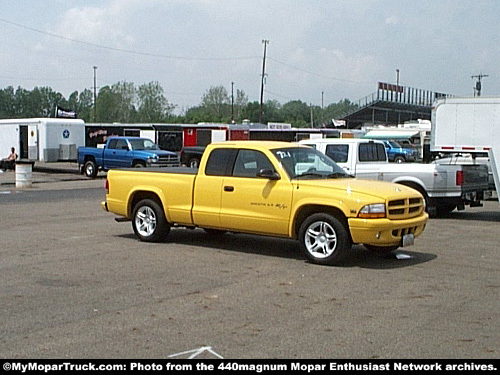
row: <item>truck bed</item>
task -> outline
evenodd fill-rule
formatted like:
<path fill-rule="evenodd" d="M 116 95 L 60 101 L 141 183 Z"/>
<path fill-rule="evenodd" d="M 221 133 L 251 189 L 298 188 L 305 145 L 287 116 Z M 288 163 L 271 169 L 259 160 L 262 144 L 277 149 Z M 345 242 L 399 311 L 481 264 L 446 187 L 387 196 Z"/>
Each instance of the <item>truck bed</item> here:
<path fill-rule="evenodd" d="M 126 169 L 122 169 L 120 170 L 135 171 L 140 172 L 144 171 L 148 171 L 158 173 L 171 173 L 180 174 L 195 175 L 199 172 L 197 168 L 182 167 L 145 167 L 147 168 Z"/>

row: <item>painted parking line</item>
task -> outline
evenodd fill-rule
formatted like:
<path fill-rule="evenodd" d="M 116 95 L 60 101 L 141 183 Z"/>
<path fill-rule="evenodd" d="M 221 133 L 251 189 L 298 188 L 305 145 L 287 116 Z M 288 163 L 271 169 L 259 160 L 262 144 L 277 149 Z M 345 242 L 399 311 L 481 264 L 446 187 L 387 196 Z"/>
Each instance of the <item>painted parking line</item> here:
<path fill-rule="evenodd" d="M 224 357 L 217 353 L 211 348 L 213 347 L 206 346 L 205 347 L 201 347 L 197 349 L 190 350 L 174 354 L 169 355 L 168 358 L 178 357 L 182 357 L 188 355 L 187 359 L 191 359 L 195 358 L 204 353 L 207 352 L 220 359 L 223 359 Z"/>

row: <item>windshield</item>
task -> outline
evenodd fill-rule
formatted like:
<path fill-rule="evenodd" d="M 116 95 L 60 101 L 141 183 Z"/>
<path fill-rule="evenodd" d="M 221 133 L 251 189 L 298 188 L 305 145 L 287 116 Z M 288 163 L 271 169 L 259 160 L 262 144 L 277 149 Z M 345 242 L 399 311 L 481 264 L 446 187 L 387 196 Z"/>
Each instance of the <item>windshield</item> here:
<path fill-rule="evenodd" d="M 129 140 L 130 142 L 133 150 L 159 150 L 159 148 L 155 143 L 148 139 L 131 139 Z"/>
<path fill-rule="evenodd" d="M 309 147 L 291 147 L 271 150 L 285 169 L 291 179 L 302 178 L 310 178 L 314 179 L 325 178 L 344 178 L 351 177 L 331 159 L 320 152 Z"/>

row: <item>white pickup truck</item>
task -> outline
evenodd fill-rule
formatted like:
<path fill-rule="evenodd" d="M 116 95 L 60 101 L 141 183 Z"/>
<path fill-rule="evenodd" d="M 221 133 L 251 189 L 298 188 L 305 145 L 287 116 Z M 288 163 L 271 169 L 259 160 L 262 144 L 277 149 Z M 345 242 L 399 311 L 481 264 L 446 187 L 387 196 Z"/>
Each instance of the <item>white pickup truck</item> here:
<path fill-rule="evenodd" d="M 429 163 L 431 164 L 409 163 L 397 164 L 388 162 L 387 156 L 384 144 L 379 141 L 363 139 L 339 139 L 324 138 L 303 140 L 299 143 L 308 145 L 322 152 L 331 158 L 348 173 L 358 178 L 383 180 L 402 184 L 418 190 L 425 197 L 428 213 L 434 217 L 448 213 L 455 209 L 462 210 L 468 205 L 475 207 L 482 206 L 481 201 L 488 190 L 488 169 L 486 165 L 469 165 Z"/>

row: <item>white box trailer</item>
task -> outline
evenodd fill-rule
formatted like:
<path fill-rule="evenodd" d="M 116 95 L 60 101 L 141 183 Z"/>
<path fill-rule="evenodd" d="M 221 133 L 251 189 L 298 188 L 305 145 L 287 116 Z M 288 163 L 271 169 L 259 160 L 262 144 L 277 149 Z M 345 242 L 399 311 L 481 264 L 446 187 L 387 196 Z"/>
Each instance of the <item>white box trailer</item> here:
<path fill-rule="evenodd" d="M 431 127 L 431 152 L 456 153 L 488 154 L 497 193 L 500 193 L 500 97 L 489 97 L 453 98 L 444 98 L 436 100 L 432 108 Z"/>
<path fill-rule="evenodd" d="M 17 153 L 21 159 L 27 159 L 35 161 L 43 161 L 47 162 L 63 160 L 76 160 L 77 156 L 76 151 L 78 147 L 85 145 L 85 124 L 83 120 L 77 119 L 49 118 L 31 118 L 29 119 L 12 119 L 0 120 L 0 153 L 4 153 L 6 157 L 10 151 L 10 147 L 15 147 Z"/>

